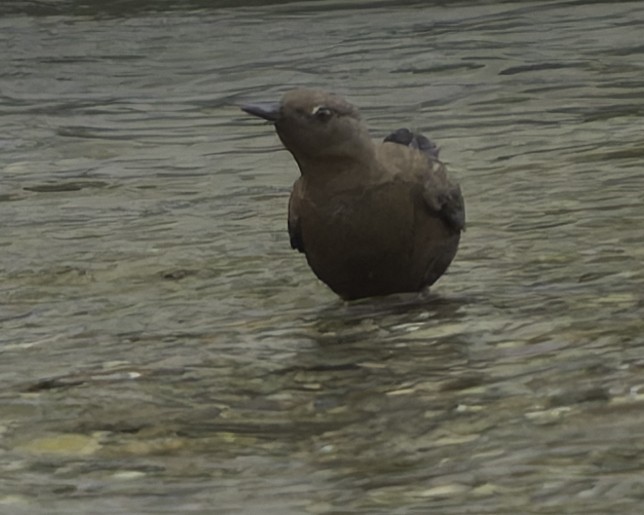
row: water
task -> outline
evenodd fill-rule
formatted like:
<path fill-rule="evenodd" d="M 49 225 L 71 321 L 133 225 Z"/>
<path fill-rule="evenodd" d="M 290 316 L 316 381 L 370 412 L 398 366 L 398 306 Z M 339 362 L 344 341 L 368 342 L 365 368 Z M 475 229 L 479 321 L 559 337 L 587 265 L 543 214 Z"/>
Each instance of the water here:
<path fill-rule="evenodd" d="M 282 3 L 17 1 L 1 6 L 0 235 L 0 513 L 424 514 L 429 513 L 640 513 L 644 492 L 643 266 L 644 205 L 642 201 L 644 49 L 641 40 L 642 2 L 424 2 L 402 6 L 398 2 Z M 298 170 L 271 130 L 237 110 L 241 102 L 272 99 L 301 84 L 339 91 L 358 105 L 377 138 L 402 125 L 420 129 L 441 145 L 441 155 L 462 184 L 469 224 L 454 264 L 425 301 L 401 297 L 344 304 L 320 283 L 289 245 L 285 225 L 287 197 Z"/>

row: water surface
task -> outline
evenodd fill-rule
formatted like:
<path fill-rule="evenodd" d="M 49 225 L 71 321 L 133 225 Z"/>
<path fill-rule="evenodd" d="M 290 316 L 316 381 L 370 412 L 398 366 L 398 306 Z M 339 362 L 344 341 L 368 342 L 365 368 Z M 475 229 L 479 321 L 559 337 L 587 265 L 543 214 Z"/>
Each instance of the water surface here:
<path fill-rule="evenodd" d="M 644 495 L 644 381 L 643 377 L 644 204 L 642 199 L 644 50 L 641 40 L 642 2 L 381 2 L 135 2 L 88 1 L 10 2 L 0 7 L 0 115 L 0 220 L 0 437 L 0 512 L 5 513 L 220 513 L 225 514 L 640 513 Z M 421 130 L 440 144 L 442 157 L 461 183 L 467 203 L 468 226 L 455 262 L 426 300 L 400 297 L 344 304 L 312 276 L 302 256 L 290 250 L 285 225 L 287 197 L 298 170 L 269 127 L 245 116 L 236 106 L 245 101 L 273 99 L 297 85 L 337 90 L 358 105 L 376 138 L 404 125 Z"/>

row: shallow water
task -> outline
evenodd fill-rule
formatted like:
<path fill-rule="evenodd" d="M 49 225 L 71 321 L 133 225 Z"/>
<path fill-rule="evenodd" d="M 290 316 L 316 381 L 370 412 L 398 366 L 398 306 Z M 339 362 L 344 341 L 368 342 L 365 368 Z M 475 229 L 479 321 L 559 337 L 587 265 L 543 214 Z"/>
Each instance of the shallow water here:
<path fill-rule="evenodd" d="M 220 513 L 225 514 L 640 513 L 644 495 L 644 294 L 643 118 L 644 46 L 641 40 L 642 2 L 427 2 L 401 7 L 398 2 L 288 3 L 179 1 L 103 2 L 89 1 L 11 2 L 0 7 L 0 114 L 0 220 L 0 436 L 0 513 Z M 441 155 L 461 183 L 467 203 L 468 226 L 455 262 L 427 300 L 399 297 L 344 304 L 314 278 L 301 256 L 290 250 L 284 222 L 289 189 L 298 172 L 271 129 L 238 111 L 241 102 L 277 98 L 283 91 L 299 85 L 318 86 L 345 94 L 360 108 L 377 138 L 404 124 L 422 130 L 441 146 Z"/>

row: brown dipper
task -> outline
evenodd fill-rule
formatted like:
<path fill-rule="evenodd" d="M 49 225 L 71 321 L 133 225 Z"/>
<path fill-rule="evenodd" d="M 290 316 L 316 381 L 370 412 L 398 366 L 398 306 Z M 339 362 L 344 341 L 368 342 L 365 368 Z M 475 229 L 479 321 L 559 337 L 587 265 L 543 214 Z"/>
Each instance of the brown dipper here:
<path fill-rule="evenodd" d="M 291 246 L 304 254 L 314 274 L 345 300 L 405 292 L 421 292 L 434 283 L 446 270 L 454 258 L 465 223 L 464 201 L 458 184 L 448 177 L 444 166 L 438 159 L 438 148 L 423 135 L 404 129 L 394 131 L 381 142 L 374 142 L 360 119 L 357 109 L 342 98 L 320 90 L 298 89 L 286 93 L 279 104 L 253 104 L 242 106 L 243 111 L 273 122 L 281 142 L 292 154 L 300 169 L 301 177 L 295 182 L 289 203 L 288 224 Z"/>

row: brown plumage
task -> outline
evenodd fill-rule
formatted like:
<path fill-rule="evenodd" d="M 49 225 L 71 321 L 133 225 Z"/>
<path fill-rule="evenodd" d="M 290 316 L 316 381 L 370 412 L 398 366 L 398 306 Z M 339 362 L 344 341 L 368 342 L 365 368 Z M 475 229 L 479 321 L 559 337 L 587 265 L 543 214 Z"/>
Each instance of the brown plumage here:
<path fill-rule="evenodd" d="M 294 184 L 289 203 L 288 226 L 292 247 L 304 253 L 314 273 L 336 293 L 346 300 L 404 292 L 419 292 L 433 284 L 446 270 L 454 258 L 465 223 L 464 203 L 459 186 L 448 177 L 444 166 L 439 160 L 437 147 L 423 136 L 402 128 L 393 132 L 381 143 L 372 140 L 356 109 L 342 98 L 319 90 L 297 89 L 285 94 L 280 104 L 257 104 L 242 106 L 245 112 L 272 121 L 284 146 L 290 151 L 300 168 L 301 176 Z"/>

